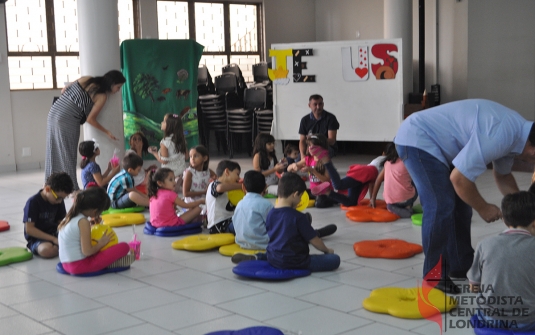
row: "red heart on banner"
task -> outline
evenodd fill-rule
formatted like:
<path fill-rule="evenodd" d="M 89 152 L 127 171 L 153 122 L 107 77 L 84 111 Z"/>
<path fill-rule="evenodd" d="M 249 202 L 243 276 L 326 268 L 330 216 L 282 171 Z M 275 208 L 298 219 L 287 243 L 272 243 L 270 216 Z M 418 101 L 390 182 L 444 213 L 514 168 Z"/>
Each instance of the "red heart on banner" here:
<path fill-rule="evenodd" d="M 365 77 L 367 75 L 368 71 L 368 69 L 366 68 L 356 68 L 355 71 L 356 74 L 361 78 Z"/>

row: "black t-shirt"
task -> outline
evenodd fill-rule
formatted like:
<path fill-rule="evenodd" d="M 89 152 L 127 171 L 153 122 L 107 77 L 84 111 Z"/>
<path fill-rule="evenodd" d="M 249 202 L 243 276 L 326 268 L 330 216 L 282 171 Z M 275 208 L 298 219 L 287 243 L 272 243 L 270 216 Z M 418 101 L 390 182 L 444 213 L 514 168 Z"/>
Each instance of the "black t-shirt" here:
<path fill-rule="evenodd" d="M 322 116 L 319 120 L 315 118 L 312 112 L 304 116 L 301 120 L 299 130 L 300 135 L 305 135 L 313 134 L 317 133 L 322 134 L 328 137 L 328 131 L 338 130 L 340 126 L 337 120 L 336 116 L 324 110 Z"/>
<path fill-rule="evenodd" d="M 63 200 L 60 204 L 52 204 L 43 199 L 41 195 L 41 190 L 29 199 L 28 200 L 24 208 L 23 223 L 33 222 L 36 228 L 50 235 L 57 236 L 57 229 L 59 222 L 65 218 L 66 214 L 65 204 Z M 35 238 L 26 234 L 26 229 L 24 229 L 24 234 L 27 241 L 33 241 Z"/>

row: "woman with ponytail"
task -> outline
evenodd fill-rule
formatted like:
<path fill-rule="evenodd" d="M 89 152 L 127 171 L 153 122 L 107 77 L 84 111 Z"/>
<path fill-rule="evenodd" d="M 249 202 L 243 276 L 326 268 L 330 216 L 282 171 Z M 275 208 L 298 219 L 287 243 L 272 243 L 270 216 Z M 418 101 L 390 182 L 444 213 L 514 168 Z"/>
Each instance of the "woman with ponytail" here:
<path fill-rule="evenodd" d="M 110 246 L 101 251 L 110 241 L 113 235 L 109 232 L 105 233 L 93 246 L 91 235 L 91 223 L 87 218 L 89 217 L 98 222 L 103 211 L 110 207 L 110 200 L 105 190 L 99 187 L 93 187 L 77 193 L 73 204 L 65 218 L 58 227 L 59 237 L 59 257 L 65 271 L 75 275 L 99 271 L 118 263 L 121 266 L 126 266 L 132 263 L 134 258 L 130 253 L 130 249 L 127 243 L 123 242 Z"/>
<path fill-rule="evenodd" d="M 100 77 L 83 77 L 71 83 L 64 88 L 60 97 L 52 106 L 48 115 L 47 126 L 45 171 L 45 179 L 54 172 L 67 172 L 73 181 L 75 190 L 79 189 L 76 176 L 76 168 L 77 148 L 80 132 L 80 125 L 86 122 L 103 132 L 112 140 L 118 140 L 114 135 L 96 120 L 106 102 L 109 94 L 113 94 L 119 91 L 126 80 L 120 71 L 113 70 Z"/>

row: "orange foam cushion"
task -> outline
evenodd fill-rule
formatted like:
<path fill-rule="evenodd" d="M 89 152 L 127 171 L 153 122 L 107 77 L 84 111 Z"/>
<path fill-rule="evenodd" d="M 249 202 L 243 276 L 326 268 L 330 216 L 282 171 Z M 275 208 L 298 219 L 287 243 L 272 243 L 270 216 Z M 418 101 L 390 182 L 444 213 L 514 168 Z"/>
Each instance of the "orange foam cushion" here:
<path fill-rule="evenodd" d="M 362 199 L 364 200 L 360 201 L 358 205 L 354 206 L 347 206 L 341 205 L 341 209 L 344 210 L 350 210 L 355 209 L 361 206 L 364 206 L 369 207 L 370 200 L 368 199 Z M 380 199 L 376 199 L 376 208 L 382 208 L 386 209 L 386 203 L 385 201 Z"/>
<path fill-rule="evenodd" d="M 346 216 L 348 219 L 357 222 L 389 222 L 396 221 L 400 217 L 390 212 L 384 208 L 373 208 L 365 206 L 355 206 L 355 207 L 347 211 Z"/>
<path fill-rule="evenodd" d="M 381 240 L 367 240 L 355 243 L 353 247 L 356 254 L 361 257 L 372 258 L 378 258 L 399 259 L 411 257 L 419 253 L 423 252 L 422 246 L 418 244 L 412 243 L 397 239 L 385 239 Z"/>

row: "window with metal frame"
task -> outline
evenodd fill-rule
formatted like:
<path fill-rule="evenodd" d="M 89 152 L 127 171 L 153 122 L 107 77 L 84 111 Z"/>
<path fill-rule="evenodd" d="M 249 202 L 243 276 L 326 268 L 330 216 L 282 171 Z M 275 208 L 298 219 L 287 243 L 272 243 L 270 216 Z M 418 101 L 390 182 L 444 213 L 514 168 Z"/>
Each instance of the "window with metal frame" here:
<path fill-rule="evenodd" d="M 5 3 L 5 8 L 8 46 L 8 62 L 11 90 L 36 89 L 54 89 L 63 88 L 67 82 L 73 81 L 80 77 L 77 5 L 77 0 L 12 0 Z M 118 0 L 119 26 L 119 43 L 126 39 L 130 39 L 140 35 L 136 32 L 138 25 L 135 21 L 135 10 L 138 0 Z"/>
<path fill-rule="evenodd" d="M 205 47 L 200 63 L 206 65 L 213 78 L 221 74 L 223 66 L 233 63 L 238 64 L 246 81 L 253 81 L 252 65 L 260 62 L 262 53 L 260 12 L 261 4 L 243 4 L 245 3 L 195 1 L 191 0 L 185 1 L 157 0 L 158 30 L 160 39 L 172 39 L 176 38 L 183 39 L 192 38 Z"/>

